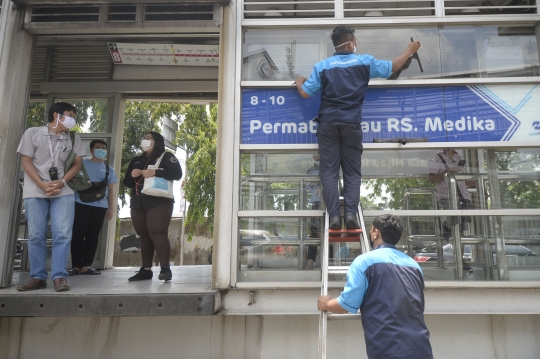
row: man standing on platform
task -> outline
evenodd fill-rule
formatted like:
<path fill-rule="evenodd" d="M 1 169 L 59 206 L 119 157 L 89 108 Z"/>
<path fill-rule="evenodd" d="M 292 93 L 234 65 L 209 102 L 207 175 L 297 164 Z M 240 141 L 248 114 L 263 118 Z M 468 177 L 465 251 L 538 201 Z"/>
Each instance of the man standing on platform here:
<path fill-rule="evenodd" d="M 68 274 L 66 270 L 66 266 L 69 254 L 74 215 L 75 199 L 73 190 L 66 185 L 79 171 L 85 151 L 79 135 L 75 134 L 73 144 L 70 138 L 69 130 L 76 125 L 75 117 L 77 112 L 72 105 L 64 102 L 58 102 L 51 106 L 48 113 L 48 125 L 40 127 L 30 127 L 24 134 L 16 151 L 22 156 L 21 162 L 25 173 L 23 195 L 25 212 L 28 228 L 28 250 L 30 265 L 30 279 L 27 283 L 16 287 L 20 291 L 27 291 L 46 288 L 48 274 L 46 268 L 47 251 L 46 242 L 46 236 L 49 219 L 53 238 L 52 247 L 51 278 L 54 284 L 55 291 L 66 291 L 70 289 L 67 280 Z M 66 161 L 72 150 L 77 154 L 70 169 L 65 168 Z"/>
<path fill-rule="evenodd" d="M 406 50 L 393 60 L 378 60 L 369 55 L 356 55 L 356 39 L 352 27 L 338 26 L 333 30 L 332 39 L 336 52 L 330 57 L 316 64 L 309 79 L 298 77 L 295 82 L 299 93 L 302 97 L 307 98 L 322 90 L 321 103 L 317 119 L 318 125 L 317 135 L 320 155 L 320 175 L 322 187 L 322 195 L 326 204 L 330 219 L 330 229 L 341 229 L 342 225 L 340 215 L 338 185 L 340 165 L 343 172 L 344 183 L 345 225 L 347 229 L 359 229 L 356 216 L 360 196 L 362 141 L 363 137 L 361 126 L 362 119 L 361 112 L 365 94 L 370 78 L 377 77 L 387 78 L 403 66 L 410 56 L 417 52 L 421 45 L 418 41 L 409 43 Z"/>

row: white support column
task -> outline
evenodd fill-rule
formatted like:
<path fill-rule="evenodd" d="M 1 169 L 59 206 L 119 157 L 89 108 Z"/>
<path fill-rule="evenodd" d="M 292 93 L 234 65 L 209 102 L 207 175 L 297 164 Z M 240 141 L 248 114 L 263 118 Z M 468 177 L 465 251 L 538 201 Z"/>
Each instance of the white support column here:
<path fill-rule="evenodd" d="M 22 25 L 25 9 L 17 7 L 11 0 L 3 0 L 0 21 L 0 107 L 0 159 L 0 206 L 0 253 L 0 287 L 4 287 L 10 284 L 13 262 L 13 257 L 18 228 L 19 184 L 19 171 L 20 161 L 16 151 L 25 126 L 28 101 L 33 43 L 33 37 L 22 31 Z"/>
<path fill-rule="evenodd" d="M 438 19 L 439 18 L 445 17 L 444 2 L 444 0 L 435 0 L 434 4 L 435 6 L 435 15 Z"/>
<path fill-rule="evenodd" d="M 231 266 L 233 221 L 237 219 L 232 210 L 233 196 L 234 168 L 235 132 L 235 126 L 236 40 L 237 16 L 237 0 L 232 0 L 222 11 L 222 16 L 220 38 L 220 56 L 218 98 L 218 121 L 216 171 L 215 198 L 215 207 L 212 278 L 212 287 L 222 289 L 229 288 L 231 281 Z"/>
<path fill-rule="evenodd" d="M 114 107 L 112 119 L 109 123 L 112 124 L 112 132 L 110 154 L 110 162 L 108 163 L 115 171 L 117 175 L 120 179 L 123 140 L 125 117 L 125 102 L 121 94 L 116 94 L 114 98 L 110 103 L 114 103 Z M 118 201 L 113 201 L 113 205 L 111 209 L 114 217 L 108 222 L 106 236 L 105 235 L 106 241 L 102 244 L 101 255 L 101 263 L 104 268 L 108 269 L 113 267 L 113 262 L 116 234 L 116 221 L 118 210 Z M 119 184 L 114 185 L 115 197 L 119 196 L 118 195 Z"/>

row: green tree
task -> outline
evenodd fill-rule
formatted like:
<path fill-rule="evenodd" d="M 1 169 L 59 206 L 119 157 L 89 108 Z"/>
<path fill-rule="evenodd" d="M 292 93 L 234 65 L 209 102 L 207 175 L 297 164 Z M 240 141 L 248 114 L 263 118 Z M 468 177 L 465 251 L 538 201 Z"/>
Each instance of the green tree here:
<path fill-rule="evenodd" d="M 217 135 L 217 105 L 213 104 L 209 106 L 191 105 L 184 105 L 180 116 L 183 120 L 177 133 L 177 143 L 186 150 L 188 158 L 185 165 L 188 169 L 184 187 L 186 200 L 190 203 L 185 221 L 188 231 L 188 240 L 191 240 L 195 230 L 195 224 L 203 224 L 207 215 L 209 232 L 213 233 L 215 191 L 215 182 Z"/>
<path fill-rule="evenodd" d="M 136 156 L 141 154 L 140 143 L 144 134 L 151 131 L 160 132 L 161 119 L 164 117 L 173 118 L 179 118 L 184 111 L 184 104 L 167 103 L 141 102 L 131 101 L 126 103 L 124 133 L 124 139 L 122 149 L 121 172 L 119 175 L 119 197 L 123 205 L 126 203 L 126 198 L 127 190 L 123 184 L 123 180 L 130 161 Z"/>

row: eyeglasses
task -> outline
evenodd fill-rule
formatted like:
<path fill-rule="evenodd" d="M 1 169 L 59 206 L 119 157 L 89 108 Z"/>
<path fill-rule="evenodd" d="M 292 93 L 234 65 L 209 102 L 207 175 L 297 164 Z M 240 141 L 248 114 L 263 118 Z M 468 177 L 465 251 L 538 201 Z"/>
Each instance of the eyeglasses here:
<path fill-rule="evenodd" d="M 141 139 L 146 140 L 153 140 L 153 137 L 150 135 L 146 135 L 148 136 L 145 136 Z"/>

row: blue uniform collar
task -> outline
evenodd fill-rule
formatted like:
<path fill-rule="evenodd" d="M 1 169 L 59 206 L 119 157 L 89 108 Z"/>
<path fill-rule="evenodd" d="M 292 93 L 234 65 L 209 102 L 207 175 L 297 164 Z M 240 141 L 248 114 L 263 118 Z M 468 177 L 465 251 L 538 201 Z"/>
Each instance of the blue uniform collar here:
<path fill-rule="evenodd" d="M 391 244 L 385 243 L 378 246 L 379 247 L 374 248 L 374 250 L 384 248 L 389 248 L 396 249 L 395 245 Z"/>
<path fill-rule="evenodd" d="M 351 51 L 336 51 L 333 55 L 333 56 L 340 55 L 351 55 L 354 53 Z"/>

